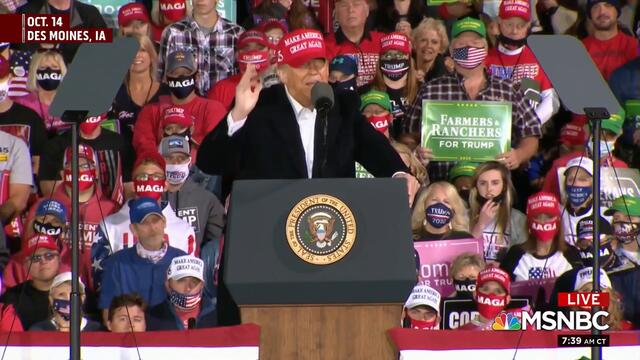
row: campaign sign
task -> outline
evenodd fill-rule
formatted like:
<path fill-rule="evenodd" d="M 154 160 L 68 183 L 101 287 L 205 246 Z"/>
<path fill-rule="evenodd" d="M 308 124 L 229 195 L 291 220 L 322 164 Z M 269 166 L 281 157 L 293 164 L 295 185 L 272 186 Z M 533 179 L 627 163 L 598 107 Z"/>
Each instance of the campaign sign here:
<path fill-rule="evenodd" d="M 512 282 L 510 286 L 510 292 L 512 296 L 530 299 L 534 303 L 539 300 L 538 298 L 539 294 L 544 296 L 543 301 L 549 303 L 551 293 L 552 293 L 556 278 L 546 278 L 544 279 L 536 279 Z"/>
<path fill-rule="evenodd" d="M 427 285 L 435 289 L 444 297 L 448 296 L 454 291 L 454 287 L 450 273 L 451 264 L 456 257 L 461 254 L 470 252 L 482 256 L 483 252 L 483 239 L 458 239 L 456 240 L 424 241 L 414 242 L 414 247 L 420 259 L 419 284 Z"/>
<path fill-rule="evenodd" d="M 374 178 L 374 176 L 363 167 L 360 163 L 356 162 L 355 165 L 355 177 L 358 178 Z"/>
<path fill-rule="evenodd" d="M 455 3 L 460 1 L 458 0 L 427 0 L 427 5 L 430 6 L 436 6 L 447 3 Z"/>
<path fill-rule="evenodd" d="M 441 329 L 449 330 L 457 328 L 464 325 L 478 315 L 475 302 L 473 299 L 451 298 L 453 299 L 444 299 L 442 307 Z M 506 309 L 514 309 L 525 308 L 529 306 L 529 300 L 521 298 L 512 298 Z"/>
<path fill-rule="evenodd" d="M 601 202 L 601 206 L 607 208 L 611 206 L 613 200 L 623 195 L 629 195 L 635 197 L 640 197 L 640 172 L 638 169 L 626 168 L 601 167 L 600 196 Z M 558 172 L 559 187 L 561 194 L 561 198 L 565 198 L 565 173 L 566 167 L 559 167 Z"/>
<path fill-rule="evenodd" d="M 481 162 L 495 159 L 497 155 L 510 150 L 511 146 L 512 106 L 510 102 L 468 101 L 442 101 L 424 100 L 422 116 L 422 147 L 431 148 L 435 161 L 457 161 L 464 160 Z"/>

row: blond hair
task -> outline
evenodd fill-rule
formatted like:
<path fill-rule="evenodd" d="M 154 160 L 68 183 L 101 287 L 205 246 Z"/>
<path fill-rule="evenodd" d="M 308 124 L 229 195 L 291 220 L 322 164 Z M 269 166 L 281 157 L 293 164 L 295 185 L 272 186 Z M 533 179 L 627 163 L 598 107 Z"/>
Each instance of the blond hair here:
<path fill-rule="evenodd" d="M 155 49 L 155 45 L 149 36 L 137 34 L 130 34 L 129 37 L 132 37 L 138 40 L 140 47 L 140 49 L 146 51 L 149 55 L 150 61 L 150 65 L 149 72 L 153 80 L 157 72 L 158 55 Z M 125 82 L 128 86 L 129 75 L 129 71 L 125 80 Z"/>
<path fill-rule="evenodd" d="M 441 42 L 441 48 L 439 52 L 441 54 L 445 53 L 449 45 L 449 40 L 444 22 L 440 20 L 432 18 L 424 18 L 420 23 L 412 32 L 412 42 L 415 48 L 424 32 L 428 30 L 432 30 L 436 32 L 440 38 Z"/>
<path fill-rule="evenodd" d="M 64 77 L 67 71 L 67 68 L 64 59 L 60 53 L 56 51 L 50 50 L 42 52 L 36 52 L 33 56 L 32 60 L 29 67 L 29 71 L 27 85 L 27 89 L 31 91 L 37 91 L 37 71 L 42 62 L 47 59 L 52 59 L 56 64 L 60 68 L 61 74 Z"/>
<path fill-rule="evenodd" d="M 453 185 L 444 181 L 439 181 L 429 185 L 426 189 L 419 194 L 417 199 L 414 203 L 411 220 L 412 228 L 415 237 L 419 237 L 422 232 L 426 218 L 425 212 L 427 199 L 432 195 L 436 188 L 442 189 L 448 201 L 453 212 L 453 217 L 450 223 L 451 230 L 469 232 L 469 223 L 467 213 L 464 202 Z"/>
<path fill-rule="evenodd" d="M 411 172 L 422 185 L 426 185 L 428 182 L 427 173 L 426 169 L 418 159 L 415 154 L 407 145 L 394 141 L 392 145 L 398 154 L 408 156 L 410 162 L 409 167 Z"/>
<path fill-rule="evenodd" d="M 455 257 L 451 265 L 450 273 L 451 279 L 455 278 L 455 274 L 459 272 L 464 268 L 468 266 L 472 266 L 477 267 L 480 271 L 484 269 L 486 264 L 482 256 L 478 254 L 469 252 L 465 252 Z"/>

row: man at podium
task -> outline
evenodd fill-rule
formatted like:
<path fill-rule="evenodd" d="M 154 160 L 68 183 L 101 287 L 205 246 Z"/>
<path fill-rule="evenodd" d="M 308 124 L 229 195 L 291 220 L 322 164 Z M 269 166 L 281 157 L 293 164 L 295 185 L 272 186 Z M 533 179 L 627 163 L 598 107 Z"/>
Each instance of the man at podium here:
<path fill-rule="evenodd" d="M 315 30 L 301 29 L 285 35 L 279 43 L 277 72 L 283 84 L 275 85 L 263 90 L 254 66 L 249 65 L 236 89 L 235 104 L 223 122 L 205 138 L 200 149 L 196 165 L 207 173 L 217 173 L 221 171 L 237 179 L 277 179 L 354 177 L 356 160 L 376 177 L 401 177 L 407 180 L 409 198 L 411 203 L 419 184 L 385 137 L 374 129 L 359 113 L 359 100 L 355 94 L 342 94 L 333 101 L 327 113 L 326 131 L 311 93 L 315 84 L 328 82 L 328 64 L 324 39 L 321 33 Z M 323 98 L 334 98 L 331 93 Z"/>

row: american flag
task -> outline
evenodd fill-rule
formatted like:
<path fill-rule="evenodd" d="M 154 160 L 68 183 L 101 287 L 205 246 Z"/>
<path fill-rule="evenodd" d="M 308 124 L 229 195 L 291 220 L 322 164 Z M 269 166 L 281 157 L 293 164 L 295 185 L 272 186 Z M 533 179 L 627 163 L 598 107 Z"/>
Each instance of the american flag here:
<path fill-rule="evenodd" d="M 15 50 L 11 53 L 10 58 L 11 70 L 13 75 L 9 89 L 9 97 L 20 97 L 28 94 L 27 86 L 28 76 L 28 71 L 31 59 L 31 53 L 27 51 Z"/>
<path fill-rule="evenodd" d="M 456 59 L 461 66 L 470 68 L 477 65 L 478 60 L 484 59 L 486 55 L 486 48 L 464 47 L 461 48 L 453 49 L 453 58 Z"/>

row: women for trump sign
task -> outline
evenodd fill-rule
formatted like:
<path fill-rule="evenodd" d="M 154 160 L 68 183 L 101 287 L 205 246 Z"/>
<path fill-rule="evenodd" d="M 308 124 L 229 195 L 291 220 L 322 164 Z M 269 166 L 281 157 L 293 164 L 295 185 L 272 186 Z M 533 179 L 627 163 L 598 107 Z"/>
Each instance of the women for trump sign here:
<path fill-rule="evenodd" d="M 511 135 L 512 113 L 511 102 L 463 101 L 445 101 L 425 100 L 423 104 L 422 123 L 422 146 L 431 149 L 435 160 L 440 161 L 457 161 L 461 160 L 478 161 L 494 160 L 497 155 L 510 150 L 511 144 Z"/>

